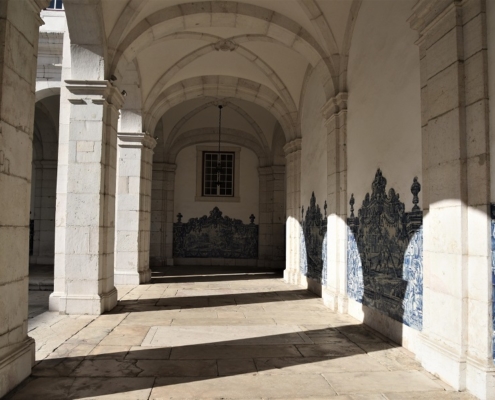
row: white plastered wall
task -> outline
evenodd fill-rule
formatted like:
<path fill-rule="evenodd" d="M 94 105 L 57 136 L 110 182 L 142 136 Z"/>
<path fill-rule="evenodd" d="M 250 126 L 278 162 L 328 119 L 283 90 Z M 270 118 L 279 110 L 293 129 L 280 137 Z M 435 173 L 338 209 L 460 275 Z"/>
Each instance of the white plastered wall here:
<path fill-rule="evenodd" d="M 301 203 L 306 209 L 309 205 L 312 193 L 314 192 L 317 203 L 323 211 L 323 206 L 327 196 L 327 134 L 321 109 L 325 103 L 325 94 L 321 88 L 321 84 L 316 74 L 312 74 L 306 83 L 305 94 L 302 101 L 301 120 L 302 139 L 301 162 Z M 300 218 L 300 214 L 296 217 Z"/>
<path fill-rule="evenodd" d="M 371 192 L 371 186 L 376 170 L 380 167 L 387 180 L 387 188 L 393 188 L 399 193 L 408 211 L 412 206 L 412 197 L 410 189 L 414 176 L 418 176 L 420 183 L 422 169 L 421 146 L 421 120 L 420 97 L 419 48 L 414 44 L 418 34 L 410 28 L 407 19 L 410 15 L 414 0 L 397 1 L 363 2 L 356 24 L 350 50 L 348 77 L 349 96 L 348 109 L 348 134 L 347 138 L 348 158 L 348 193 L 354 193 L 357 210 L 367 192 Z"/>
<path fill-rule="evenodd" d="M 382 170 L 383 175 L 387 180 L 387 192 L 392 187 L 398 192 L 407 212 L 411 210 L 413 197 L 410 190 L 415 175 L 422 183 L 421 115 L 419 50 L 415 43 L 418 34 L 410 28 L 407 20 L 411 14 L 415 0 L 397 1 L 363 2 L 356 24 L 350 50 L 348 74 L 348 128 L 347 132 L 348 178 L 347 184 L 349 196 L 353 193 L 355 198 L 355 216 L 367 192 L 371 193 L 371 185 L 378 167 Z M 419 332 L 389 318 L 375 310 L 366 309 L 366 323 L 413 351 L 417 351 L 417 338 Z M 362 305 L 349 298 L 349 313 L 362 321 L 365 317 Z M 419 206 L 422 207 L 421 192 L 419 198 Z"/>
<path fill-rule="evenodd" d="M 174 222 L 176 222 L 176 215 L 180 212 L 183 216 L 183 222 L 187 222 L 191 218 L 201 217 L 208 214 L 216 206 L 222 211 L 223 215 L 232 218 L 240 219 L 245 223 L 249 223 L 249 215 L 254 214 L 257 219 L 254 223 L 258 223 L 259 213 L 259 190 L 258 167 L 258 157 L 249 149 L 240 147 L 240 202 L 215 202 L 195 201 L 196 193 L 196 165 L 197 145 L 186 148 L 179 152 L 176 161 L 177 168 L 175 178 L 174 211 Z M 197 146 L 212 146 L 212 143 L 204 143 Z M 225 146 L 230 146 L 239 147 L 231 144 L 225 143 Z"/>

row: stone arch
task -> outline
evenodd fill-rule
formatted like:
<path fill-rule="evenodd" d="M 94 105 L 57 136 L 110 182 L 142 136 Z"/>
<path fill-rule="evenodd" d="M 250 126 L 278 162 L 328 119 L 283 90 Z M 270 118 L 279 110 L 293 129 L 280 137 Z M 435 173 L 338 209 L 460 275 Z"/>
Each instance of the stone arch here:
<path fill-rule="evenodd" d="M 155 103 L 145 116 L 145 127 L 148 131 L 153 132 L 159 118 L 168 110 L 181 102 L 201 96 L 237 98 L 242 99 L 257 104 L 271 112 L 282 126 L 288 139 L 292 138 L 299 137 L 299 130 L 296 124 L 297 110 L 293 109 L 289 109 L 286 105 L 275 92 L 263 85 L 249 80 L 225 76 L 202 76 L 204 77 L 191 78 L 177 83 L 169 87 L 160 95 Z"/>
<path fill-rule="evenodd" d="M 340 59 L 339 82 L 339 86 L 340 92 L 347 92 L 347 76 L 349 57 L 349 53 L 353 34 L 358 14 L 363 0 L 353 0 L 346 27 L 343 46 Z"/>
<path fill-rule="evenodd" d="M 180 131 L 184 124 L 196 115 L 207 108 L 218 104 L 218 100 L 214 100 L 203 104 L 192 110 L 179 120 L 172 130 L 168 136 L 165 144 L 165 148 L 168 148 L 178 137 Z M 260 127 L 252 117 L 248 114 L 240 107 L 231 102 L 227 99 L 222 101 L 222 105 L 232 109 L 248 122 L 255 131 L 258 139 L 262 147 L 268 152 L 269 147 L 264 134 Z"/>
<path fill-rule="evenodd" d="M 58 121 L 54 121 L 50 113 L 43 103 L 37 101 L 35 109 L 35 115 L 34 126 L 38 136 L 37 139 L 40 141 L 41 145 L 38 150 L 42 149 L 42 152 L 37 154 L 41 159 L 56 160 L 58 157 Z"/>
<path fill-rule="evenodd" d="M 59 81 L 52 81 L 50 82 L 46 82 L 49 83 L 45 86 L 41 88 L 37 88 L 35 95 L 35 102 L 38 102 L 42 100 L 51 96 L 58 95 L 60 95 L 61 82 Z"/>
<path fill-rule="evenodd" d="M 330 76 L 336 77 L 338 70 L 317 41 L 307 31 L 294 21 L 278 13 L 255 5 L 231 2 L 202 2 L 183 4 L 168 7 L 155 12 L 137 24 L 121 42 L 112 61 L 111 71 L 116 70 L 121 56 L 129 61 L 135 58 L 140 51 L 151 44 L 157 39 L 179 30 L 186 30 L 190 27 L 244 27 L 255 28 L 263 35 L 281 42 L 304 55 L 307 60 L 324 60 Z"/>
<path fill-rule="evenodd" d="M 338 59 L 339 51 L 338 46 L 333 33 L 318 4 L 315 0 L 297 0 L 298 4 L 305 13 L 310 20 L 315 29 L 321 36 L 321 40 L 326 47 L 327 53 L 332 57 L 336 58 L 336 65 L 338 65 Z"/>
<path fill-rule="evenodd" d="M 210 143 L 218 143 L 218 129 L 214 128 L 202 128 L 188 131 L 182 134 L 172 145 L 165 154 L 165 160 L 169 163 L 174 164 L 177 156 L 180 151 L 185 148 L 196 144 L 212 142 Z M 260 166 L 265 166 L 269 164 L 270 160 L 270 155 L 251 134 L 244 131 L 230 128 L 222 129 L 223 142 L 237 145 L 245 147 L 254 152 L 258 157 Z"/>
<path fill-rule="evenodd" d="M 126 99 L 120 111 L 119 126 L 118 128 L 119 132 L 143 132 L 143 111 L 142 106 L 141 77 L 137 60 L 134 61 L 127 64 L 124 75 L 122 73 L 122 81 L 120 85 L 121 92 L 126 94 Z"/>
<path fill-rule="evenodd" d="M 76 80 L 103 80 L 108 78 L 109 66 L 107 62 L 107 49 L 101 1 L 97 0 L 88 0 L 84 1 L 76 0 L 64 0 L 64 5 L 68 28 L 71 41 L 71 79 Z"/>

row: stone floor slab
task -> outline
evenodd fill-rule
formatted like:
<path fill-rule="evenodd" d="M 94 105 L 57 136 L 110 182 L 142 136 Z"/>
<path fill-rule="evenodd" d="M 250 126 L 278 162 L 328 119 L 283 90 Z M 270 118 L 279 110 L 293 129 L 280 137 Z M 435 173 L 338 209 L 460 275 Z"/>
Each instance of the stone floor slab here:
<path fill-rule="evenodd" d="M 352 400 L 471 399 L 470 394 L 453 392 L 449 386 L 424 371 L 413 355 L 349 316 L 335 313 L 326 308 L 321 299 L 302 289 L 285 284 L 278 274 L 256 277 L 213 266 L 214 273 L 209 275 L 207 269 L 195 267 L 172 267 L 153 272 L 151 284 L 119 287 L 119 303 L 112 311 L 100 316 L 70 316 L 47 312 L 29 319 L 29 333 L 36 341 L 36 363 L 31 377 L 18 387 L 7 399 L 191 399 L 327 399 Z M 32 300 L 33 307 L 42 307 L 34 304 L 44 296 L 38 296 Z M 251 273 L 261 273 L 258 268 Z"/>
<path fill-rule="evenodd" d="M 252 345 L 297 344 L 312 343 L 310 339 L 295 325 L 286 325 L 282 326 L 274 325 L 253 325 L 249 326 L 187 326 L 151 327 L 141 346 L 168 347 L 173 347 L 212 344 L 233 345 Z"/>
<path fill-rule="evenodd" d="M 323 375 L 336 391 L 339 394 L 366 393 L 403 392 L 443 391 L 443 387 L 423 374 L 418 371 L 389 371 L 383 372 L 361 372 L 339 373 L 323 373 Z"/>
<path fill-rule="evenodd" d="M 179 398 L 189 399 L 204 398 L 242 399 L 251 398 L 294 399 L 312 398 L 310 396 L 318 396 L 322 398 L 328 398 L 337 395 L 322 376 L 316 375 L 299 375 L 287 377 L 245 374 L 241 375 L 199 380 L 179 378 L 157 378 L 150 399 Z"/>

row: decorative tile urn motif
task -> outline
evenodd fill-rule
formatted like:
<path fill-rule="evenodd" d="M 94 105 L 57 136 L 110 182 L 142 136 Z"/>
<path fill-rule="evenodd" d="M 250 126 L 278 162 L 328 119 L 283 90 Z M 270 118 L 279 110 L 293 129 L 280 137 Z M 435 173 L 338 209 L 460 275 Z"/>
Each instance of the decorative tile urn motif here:
<path fill-rule="evenodd" d="M 209 216 L 205 215 L 199 218 L 192 218 L 186 223 L 182 222 L 182 214 L 177 214 L 178 222 L 174 223 L 173 232 L 173 256 L 183 258 L 223 258 L 258 259 L 258 225 L 254 224 L 255 217 L 251 214 L 250 218 L 251 224 L 245 224 L 240 220 L 223 216 L 218 207 L 214 207 Z"/>
<path fill-rule="evenodd" d="M 347 288 L 349 297 L 367 306 L 378 310 L 384 314 L 417 330 L 422 330 L 423 280 L 423 241 L 422 224 L 423 214 L 418 205 L 421 186 L 415 177 L 411 189 L 414 205 L 411 212 L 406 212 L 404 203 L 400 202 L 400 195 L 392 188 L 386 193 L 387 181 L 379 168 L 372 184 L 372 194 L 367 193 L 357 216 L 354 215 L 354 195 L 350 198 L 351 214 L 347 220 L 348 230 L 347 269 L 348 279 Z"/>
<path fill-rule="evenodd" d="M 326 214 L 327 206 L 326 200 L 324 204 L 324 217 L 322 214 L 319 206 L 316 202 L 316 198 L 313 191 L 310 201 L 310 205 L 305 214 L 304 205 L 301 209 L 301 271 L 304 275 L 326 285 L 326 264 L 327 216 Z"/>

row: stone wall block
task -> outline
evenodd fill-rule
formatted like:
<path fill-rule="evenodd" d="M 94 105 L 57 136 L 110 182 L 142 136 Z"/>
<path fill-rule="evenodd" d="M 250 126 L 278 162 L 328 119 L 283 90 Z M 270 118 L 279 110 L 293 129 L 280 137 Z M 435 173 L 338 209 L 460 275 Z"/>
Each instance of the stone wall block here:
<path fill-rule="evenodd" d="M 470 20 L 463 26 L 464 38 L 464 56 L 466 60 L 475 54 L 482 50 L 487 48 L 486 33 L 485 26 L 486 28 L 486 18 L 484 13 L 481 13 L 476 16 Z"/>
<path fill-rule="evenodd" d="M 465 93 L 466 99 L 466 105 L 469 105 L 479 100 L 488 98 L 488 83 L 486 79 L 488 65 L 486 51 L 480 51 L 465 61 L 464 65 L 465 71 L 465 85 L 466 89 Z"/>
<path fill-rule="evenodd" d="M 463 68 L 460 63 L 454 63 L 428 80 L 428 99 L 429 119 L 432 119 L 453 109 L 461 106 L 460 101 L 460 93 L 464 91 L 464 86 L 463 82 L 459 82 L 459 75 L 464 76 Z"/>
<path fill-rule="evenodd" d="M 462 29 L 456 28 L 451 30 L 444 36 L 430 47 L 427 50 L 427 56 L 428 62 L 426 63 L 427 67 L 427 78 L 429 79 L 441 71 L 445 69 L 457 61 L 460 61 L 462 56 Z"/>

